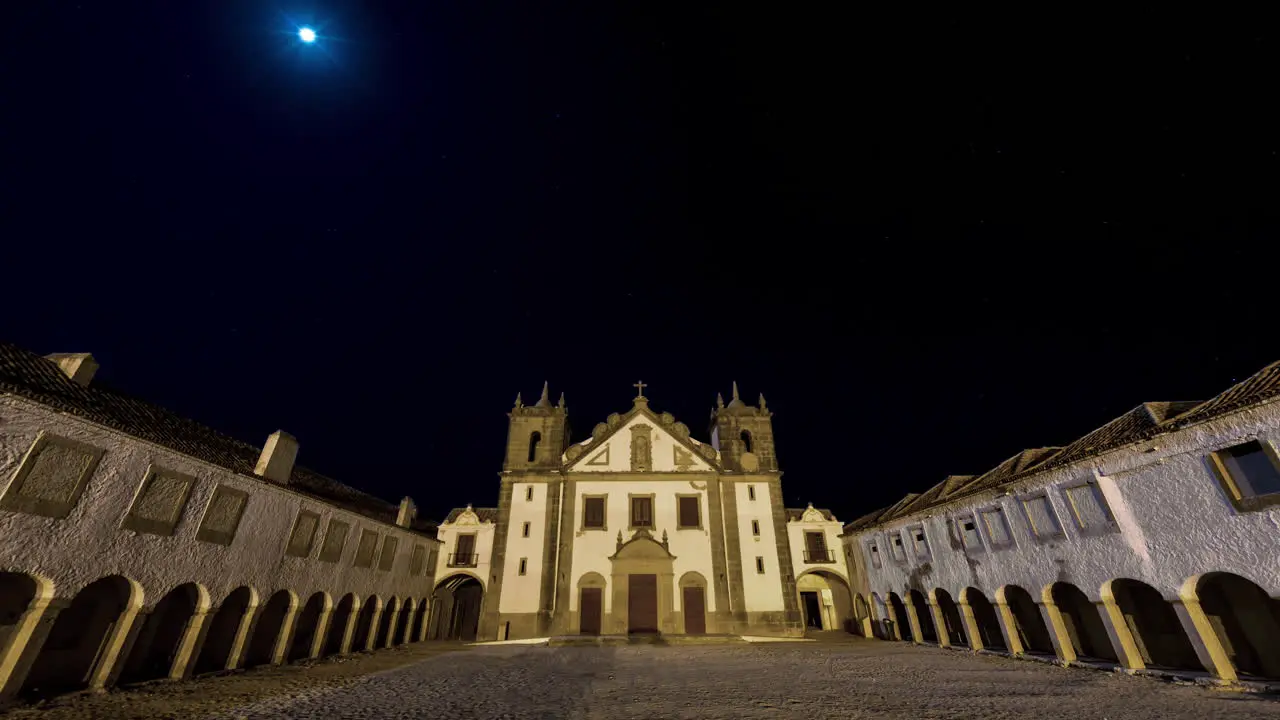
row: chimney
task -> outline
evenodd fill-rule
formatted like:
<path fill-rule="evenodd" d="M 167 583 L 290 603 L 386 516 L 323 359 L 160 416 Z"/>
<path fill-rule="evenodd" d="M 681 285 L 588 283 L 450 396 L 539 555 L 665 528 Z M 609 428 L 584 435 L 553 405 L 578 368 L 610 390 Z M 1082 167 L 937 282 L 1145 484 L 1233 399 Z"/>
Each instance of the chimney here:
<path fill-rule="evenodd" d="M 297 440 L 289 434 L 281 430 L 270 435 L 265 444 L 254 471 L 260 477 L 282 484 L 288 485 L 299 447 Z"/>
<path fill-rule="evenodd" d="M 90 353 L 55 353 L 44 357 L 56 364 L 72 381 L 83 387 L 88 387 L 99 366 Z"/>
<path fill-rule="evenodd" d="M 406 528 L 410 527 L 417 514 L 417 508 L 415 502 L 407 496 L 402 499 L 399 506 L 399 510 L 395 525 Z"/>

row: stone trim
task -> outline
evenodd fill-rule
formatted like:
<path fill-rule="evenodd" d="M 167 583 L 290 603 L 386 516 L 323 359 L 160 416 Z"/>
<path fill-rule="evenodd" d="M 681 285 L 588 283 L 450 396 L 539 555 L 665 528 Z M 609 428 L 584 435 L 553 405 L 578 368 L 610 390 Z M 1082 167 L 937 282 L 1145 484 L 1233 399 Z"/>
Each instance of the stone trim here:
<path fill-rule="evenodd" d="M 223 545 L 230 545 L 234 538 L 246 507 L 249 495 L 246 491 L 236 489 L 219 483 L 214 489 L 207 504 L 196 536 L 196 540 Z M 210 525 L 212 518 L 211 513 L 220 500 L 230 501 L 238 498 L 240 502 L 230 529 L 215 528 Z"/>
<path fill-rule="evenodd" d="M 507 536 L 511 513 L 516 477 L 504 474 L 501 478 L 499 494 L 498 514 L 490 556 L 490 576 L 487 582 L 480 582 L 484 588 L 477 631 L 477 640 L 496 639 L 499 631 L 500 603 L 503 584 L 507 546 Z M 517 478 L 524 482 L 529 482 L 524 478 Z"/>
<path fill-rule="evenodd" d="M 195 483 L 195 478 L 191 475 L 174 471 L 152 464 L 148 468 L 130 506 L 121 524 L 121 529 L 164 536 L 172 535 L 185 509 Z M 164 519 L 140 515 L 141 506 L 150 491 L 154 486 L 157 475 L 183 482 L 185 486 L 179 493 L 171 518 Z"/>
<path fill-rule="evenodd" d="M 26 513 L 59 519 L 67 517 L 78 502 L 95 470 L 105 450 L 82 442 L 41 431 L 27 452 L 0 500 L 0 509 Z M 86 456 L 85 463 L 71 485 L 63 500 L 24 493 L 30 474 L 36 467 L 42 453 L 51 446 L 79 452 Z"/>
<path fill-rule="evenodd" d="M 714 591 L 714 611 L 711 605 L 711 598 L 707 598 L 708 632 L 730 633 L 732 625 L 729 609 L 734 606 L 729 583 L 726 553 L 725 522 L 722 500 L 723 496 L 723 487 L 720 477 L 707 480 L 708 515 L 711 529 L 710 536 L 711 554 L 713 577 L 709 579 Z M 740 603 L 743 597 L 742 590 L 739 583 L 737 599 Z"/>
<path fill-rule="evenodd" d="M 789 624 L 793 629 L 802 633 L 803 623 L 799 607 L 799 598 L 786 523 L 786 515 L 781 488 L 781 476 L 779 472 L 767 477 L 780 570 L 784 609 L 782 621 L 785 630 Z"/>
<path fill-rule="evenodd" d="M 573 475 L 566 475 L 563 479 L 563 496 L 568 509 L 560 514 L 558 527 L 552 528 L 555 515 L 548 514 L 548 526 L 551 540 L 548 544 L 548 556 L 554 548 L 554 561 L 544 566 L 544 588 L 554 587 L 554 608 L 548 598 L 546 626 L 550 634 L 567 634 L 574 620 L 571 616 L 569 594 L 572 590 L 571 578 L 573 561 L 574 537 L 574 513 L 576 509 L 577 483 Z M 547 571 L 554 568 L 554 574 Z"/>

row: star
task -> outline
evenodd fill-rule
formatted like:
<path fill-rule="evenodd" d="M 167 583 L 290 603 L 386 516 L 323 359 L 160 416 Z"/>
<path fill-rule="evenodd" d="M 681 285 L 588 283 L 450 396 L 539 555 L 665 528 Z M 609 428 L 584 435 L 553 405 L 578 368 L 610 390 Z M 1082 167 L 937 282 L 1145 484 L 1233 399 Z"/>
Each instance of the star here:
<path fill-rule="evenodd" d="M 313 43 L 316 41 L 317 37 L 315 30 L 309 27 L 303 27 L 299 29 L 298 34 L 299 38 L 305 43 Z"/>

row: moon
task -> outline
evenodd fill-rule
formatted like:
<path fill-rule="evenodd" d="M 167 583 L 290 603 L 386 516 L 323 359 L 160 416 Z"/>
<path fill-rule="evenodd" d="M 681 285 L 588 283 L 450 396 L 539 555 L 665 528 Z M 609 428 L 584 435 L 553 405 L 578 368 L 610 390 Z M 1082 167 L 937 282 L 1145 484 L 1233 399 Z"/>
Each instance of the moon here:
<path fill-rule="evenodd" d="M 299 29 L 298 34 L 299 38 L 305 43 L 314 43 L 317 38 L 316 32 L 311 27 L 303 27 Z"/>

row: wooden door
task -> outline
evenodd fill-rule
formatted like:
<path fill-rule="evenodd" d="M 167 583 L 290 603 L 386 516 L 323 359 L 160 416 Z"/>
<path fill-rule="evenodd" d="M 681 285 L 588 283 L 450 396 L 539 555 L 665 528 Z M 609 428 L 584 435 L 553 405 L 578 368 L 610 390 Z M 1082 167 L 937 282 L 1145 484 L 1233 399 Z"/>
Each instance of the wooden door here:
<path fill-rule="evenodd" d="M 704 589 L 700 587 L 683 587 L 682 605 L 684 614 L 685 634 L 706 634 L 705 601 Z"/>
<path fill-rule="evenodd" d="M 638 575 L 634 574 L 628 576 L 628 632 L 633 633 L 655 633 L 659 631 L 658 622 L 657 599 L 657 576 L 653 574 Z"/>
<path fill-rule="evenodd" d="M 599 635 L 602 627 L 602 588 L 581 588 L 580 605 L 580 633 L 586 635 Z"/>

